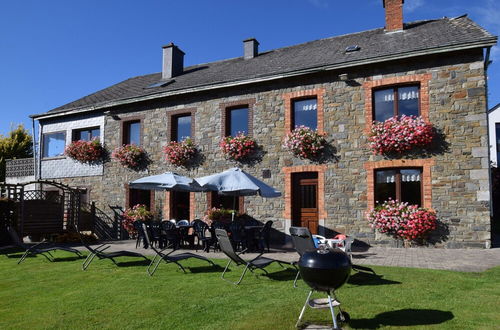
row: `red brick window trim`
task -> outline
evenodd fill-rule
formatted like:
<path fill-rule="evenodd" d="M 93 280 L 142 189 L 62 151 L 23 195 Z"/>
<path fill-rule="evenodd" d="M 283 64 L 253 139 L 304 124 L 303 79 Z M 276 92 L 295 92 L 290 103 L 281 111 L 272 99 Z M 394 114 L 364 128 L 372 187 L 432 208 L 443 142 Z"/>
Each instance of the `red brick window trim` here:
<path fill-rule="evenodd" d="M 125 183 L 127 184 L 124 184 L 125 192 L 125 208 L 128 208 L 133 206 L 134 205 L 130 205 L 131 190 L 134 188 L 130 188 L 129 184 Z M 155 192 L 154 190 L 150 190 L 149 192 L 150 196 L 149 195 L 150 200 L 150 204 L 148 205 L 147 206 L 151 212 L 154 212 L 155 210 Z"/>
<path fill-rule="evenodd" d="M 178 117 L 187 116 L 191 116 L 191 130 L 190 137 L 193 142 L 195 141 L 195 120 L 196 108 L 187 108 L 183 109 L 180 109 L 167 112 L 167 123 L 168 131 L 167 138 L 168 142 L 175 140 L 176 129 L 175 124 L 175 119 Z"/>
<path fill-rule="evenodd" d="M 432 191 L 431 168 L 434 164 L 434 159 L 423 159 L 409 160 L 399 159 L 397 160 L 386 160 L 374 162 L 367 162 L 363 165 L 367 172 L 367 208 L 369 210 L 375 207 L 375 170 L 381 169 L 402 168 L 414 168 L 418 167 L 422 168 L 422 207 L 429 209 L 432 209 Z"/>
<path fill-rule="evenodd" d="M 420 114 L 425 121 L 429 121 L 429 82 L 432 76 L 429 72 L 425 74 L 419 74 L 400 76 L 367 81 L 363 85 L 365 97 L 365 132 L 370 132 L 374 116 L 373 109 L 373 91 L 378 89 L 414 85 L 419 85 L 420 89 L 419 91 L 420 107 Z"/>
<path fill-rule="evenodd" d="M 285 111 L 285 132 L 288 133 L 294 129 L 293 124 L 293 102 L 300 99 L 317 98 L 317 128 L 318 132 L 323 133 L 324 131 L 324 100 L 325 88 L 318 88 L 316 89 L 304 90 L 287 93 L 283 94 L 284 103 Z"/>
<path fill-rule="evenodd" d="M 221 138 L 230 135 L 227 133 L 228 129 L 228 113 L 230 110 L 247 107 L 248 109 L 248 136 L 253 136 L 253 109 L 256 102 L 255 97 L 250 99 L 236 100 L 236 101 L 221 103 L 219 104 L 219 108 L 221 112 Z"/>
<path fill-rule="evenodd" d="M 285 202 L 284 209 L 284 219 L 288 220 L 292 220 L 292 173 L 309 172 L 318 172 L 318 214 L 319 220 L 323 220 L 327 218 L 327 214 L 325 206 L 325 173 L 327 169 L 327 165 L 300 165 L 302 166 L 287 167 L 283 167 L 282 171 L 285 175 L 285 185 L 284 198 Z"/>

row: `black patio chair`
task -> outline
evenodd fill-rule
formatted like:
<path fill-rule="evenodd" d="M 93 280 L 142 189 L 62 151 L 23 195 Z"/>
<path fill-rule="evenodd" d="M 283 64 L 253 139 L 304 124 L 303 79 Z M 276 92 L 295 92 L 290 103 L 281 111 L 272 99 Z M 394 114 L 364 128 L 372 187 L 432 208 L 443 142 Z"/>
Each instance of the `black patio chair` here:
<path fill-rule="evenodd" d="M 199 246 L 200 248 L 200 242 L 202 246 L 204 252 L 209 252 L 210 245 L 213 243 L 213 237 L 207 236 L 207 232 L 211 232 L 209 227 L 206 223 L 201 220 L 197 219 L 196 218 L 193 222 L 194 237 L 196 238 L 196 251 L 198 251 Z"/>
<path fill-rule="evenodd" d="M 101 260 L 104 259 L 109 259 L 116 265 L 118 265 L 114 258 L 123 257 L 134 257 L 143 258 L 148 261 L 150 260 L 142 254 L 135 252 L 125 250 L 110 252 L 104 252 L 112 246 L 108 244 L 103 244 L 93 249 L 84 239 L 80 233 L 77 226 L 76 230 L 79 236 L 80 240 L 82 244 L 89 252 L 89 254 L 82 264 L 82 270 L 86 270 L 90 265 L 96 256 Z"/>
<path fill-rule="evenodd" d="M 229 229 L 230 234 L 230 239 L 236 251 L 241 251 L 245 250 L 247 246 L 246 241 L 246 237 L 244 227 L 242 223 L 238 221 L 235 221 L 230 224 Z"/>
<path fill-rule="evenodd" d="M 226 281 L 236 285 L 240 284 L 246 273 L 248 269 L 253 273 L 254 270 L 259 269 L 263 271 L 267 274 L 270 274 L 264 268 L 275 262 L 284 268 L 283 264 L 288 264 L 293 266 L 291 263 L 270 258 L 262 257 L 262 253 L 253 259 L 248 261 L 241 258 L 240 255 L 244 252 L 236 253 L 231 242 L 229 238 L 226 230 L 222 229 L 216 229 L 215 233 L 221 249 L 224 254 L 229 257 L 229 261 L 220 277 Z M 237 266 L 246 265 L 238 281 L 234 282 L 227 280 L 224 276 L 229 267 L 233 261 Z"/>
<path fill-rule="evenodd" d="M 137 232 L 136 245 L 136 250 L 141 243 L 142 242 L 144 248 L 147 249 L 148 247 L 148 245 L 145 239 L 145 235 L 142 226 L 142 221 L 138 220 L 133 222 L 133 226 L 136 232 Z"/>
<path fill-rule="evenodd" d="M 273 224 L 273 221 L 269 220 L 264 225 L 257 233 L 256 237 L 260 251 L 263 252 L 265 248 L 266 246 L 268 254 L 270 251 L 270 236 L 271 228 Z"/>
<path fill-rule="evenodd" d="M 312 251 L 316 251 L 317 249 L 315 245 L 313 237 L 308 228 L 304 227 L 290 227 L 290 234 L 292 238 L 292 242 L 295 249 L 300 256 L 307 252 Z M 359 271 L 364 271 L 368 272 L 375 273 L 371 268 L 352 264 L 352 269 Z M 298 271 L 294 281 L 293 285 L 296 289 L 298 279 L 301 273 Z"/>
<path fill-rule="evenodd" d="M 193 258 L 206 261 L 213 266 L 216 267 L 216 266 L 212 261 L 205 257 L 189 252 L 184 252 L 180 253 L 172 254 L 175 250 L 173 250 L 168 253 L 164 253 L 164 251 L 172 247 L 168 246 L 162 250 L 157 249 L 152 245 L 150 243 L 151 249 L 156 253 L 147 269 L 147 273 L 151 276 L 153 276 L 162 260 L 166 263 L 174 263 L 186 274 L 185 268 L 178 262 L 187 259 Z M 149 243 L 149 238 L 148 231 L 144 230 L 146 234 L 145 238 Z M 146 229 L 144 224 L 143 223 L 144 229 Z"/>
<path fill-rule="evenodd" d="M 163 244 L 161 234 L 162 236 L 162 226 L 161 222 L 157 221 L 151 221 L 148 227 L 148 232 L 151 244 L 156 246 L 160 248 L 163 248 Z"/>
<path fill-rule="evenodd" d="M 177 229 L 176 224 L 171 221 L 162 221 L 161 226 L 162 229 L 164 233 L 164 247 L 170 246 L 175 250 L 179 248 L 181 238 L 180 235 L 178 228 Z"/>
<path fill-rule="evenodd" d="M 18 265 L 25 260 L 29 256 L 33 256 L 39 254 L 43 256 L 49 260 L 49 261 L 53 262 L 55 259 L 51 253 L 52 252 L 57 250 L 64 251 L 76 254 L 78 257 L 82 258 L 84 257 L 81 252 L 73 248 L 55 245 L 52 244 L 44 247 L 44 244 L 51 244 L 45 241 L 45 240 L 37 244 L 30 246 L 24 243 L 20 238 L 15 230 L 11 227 L 7 225 L 7 230 L 13 244 L 10 246 L 17 247 L 25 251 L 22 256 L 18 262 Z"/>

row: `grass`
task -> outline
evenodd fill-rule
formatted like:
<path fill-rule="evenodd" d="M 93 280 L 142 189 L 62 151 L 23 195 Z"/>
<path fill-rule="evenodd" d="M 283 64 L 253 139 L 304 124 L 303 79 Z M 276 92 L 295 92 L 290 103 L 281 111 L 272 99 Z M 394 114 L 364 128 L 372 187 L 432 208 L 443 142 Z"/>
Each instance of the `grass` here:
<path fill-rule="evenodd" d="M 81 270 L 82 260 L 75 260 L 63 252 L 55 252 L 60 261 L 51 263 L 42 257 L 30 258 L 20 265 L 16 265 L 19 255 L 0 255 L 0 329 L 132 329 L 136 328 L 181 329 L 292 329 L 307 295 L 306 286 L 300 281 L 300 289 L 293 289 L 292 284 L 295 271 L 285 271 L 277 265 L 269 268 L 274 272 L 270 277 L 248 274 L 240 286 L 235 286 L 220 279 L 221 268 L 215 269 L 198 260 L 186 263 L 192 272 L 184 274 L 173 265 L 162 264 L 153 278 L 146 275 L 144 262 L 123 258 L 119 268 L 109 260 L 94 261 L 86 272 Z M 372 267 L 381 278 L 353 272 L 350 282 L 337 291 L 344 310 L 350 313 L 352 320 L 344 329 L 387 329 L 404 327 L 408 329 L 493 329 L 499 326 L 500 266 L 482 273 L 472 273 L 388 267 Z M 327 310 L 307 310 L 303 319 L 308 322 L 328 325 L 331 321 Z M 235 279 L 239 276 L 241 269 L 234 269 L 227 276 Z M 215 260 L 218 265 L 224 266 L 225 260 Z"/>

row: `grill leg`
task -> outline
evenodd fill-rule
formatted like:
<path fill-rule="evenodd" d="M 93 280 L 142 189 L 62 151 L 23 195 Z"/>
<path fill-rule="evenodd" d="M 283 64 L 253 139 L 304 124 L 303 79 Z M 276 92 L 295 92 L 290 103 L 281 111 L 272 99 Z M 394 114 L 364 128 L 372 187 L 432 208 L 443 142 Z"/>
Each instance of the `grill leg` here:
<path fill-rule="evenodd" d="M 298 327 L 300 323 L 304 313 L 309 300 L 313 292 L 311 289 L 307 297 L 304 305 L 299 316 L 298 320 L 296 324 L 296 327 Z"/>
<path fill-rule="evenodd" d="M 329 292 L 328 297 L 329 305 L 333 321 L 334 329 L 338 329 L 337 322 L 335 317 L 334 308 L 332 302 L 331 296 Z"/>

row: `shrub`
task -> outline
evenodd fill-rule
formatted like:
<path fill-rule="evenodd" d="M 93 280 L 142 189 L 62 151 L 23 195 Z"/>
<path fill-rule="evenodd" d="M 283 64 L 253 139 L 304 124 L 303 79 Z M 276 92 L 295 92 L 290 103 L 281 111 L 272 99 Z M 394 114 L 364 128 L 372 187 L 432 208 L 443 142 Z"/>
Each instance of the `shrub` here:
<path fill-rule="evenodd" d="M 255 150 L 257 146 L 256 141 L 252 138 L 240 132 L 235 136 L 228 136 L 222 139 L 219 145 L 222 151 L 229 159 L 238 160 L 242 160 L 246 158 L 252 154 Z"/>
<path fill-rule="evenodd" d="M 123 220 L 122 224 L 125 230 L 131 235 L 135 235 L 136 231 L 134 227 L 134 222 L 139 220 L 145 222 L 152 220 L 153 214 L 149 211 L 145 205 L 141 204 L 135 204 L 132 208 L 128 208 L 124 211 L 123 216 Z"/>
<path fill-rule="evenodd" d="M 95 138 L 90 141 L 86 141 L 82 140 L 74 141 L 68 145 L 65 149 L 65 155 L 79 162 L 84 163 L 91 164 L 99 161 L 103 159 L 104 153 L 104 149 L 100 142 L 99 138 Z"/>
<path fill-rule="evenodd" d="M 137 146 L 133 144 L 128 144 L 117 148 L 113 151 L 112 156 L 115 159 L 123 166 L 132 169 L 138 168 L 146 159 L 146 155 L 145 150 L 141 147 Z"/>
<path fill-rule="evenodd" d="M 401 153 L 412 149 L 415 147 L 422 147 L 431 143 L 434 137 L 433 128 L 431 124 L 425 122 L 422 117 L 410 116 L 403 115 L 402 117 L 392 117 L 383 122 L 373 122 L 370 134 L 368 138 L 370 147 L 374 154 Z"/>
<path fill-rule="evenodd" d="M 417 205 L 408 205 L 408 203 L 400 202 L 390 199 L 368 212 L 366 217 L 371 226 L 380 232 L 391 236 L 397 239 L 401 239 L 409 241 L 425 238 L 428 233 L 437 228 L 437 218 L 435 212 L 422 208 Z"/>
<path fill-rule="evenodd" d="M 196 155 L 197 149 L 195 145 L 191 139 L 188 138 L 180 142 L 173 141 L 168 144 L 163 150 L 167 161 L 176 166 L 184 166 Z"/>
<path fill-rule="evenodd" d="M 320 155 L 326 144 L 325 134 L 317 131 L 305 126 L 297 127 L 286 135 L 283 144 L 283 148 L 291 153 L 295 156 L 305 159 L 311 159 L 316 158 Z"/>

